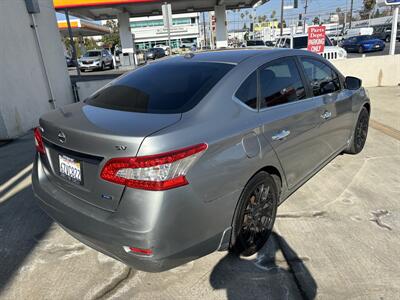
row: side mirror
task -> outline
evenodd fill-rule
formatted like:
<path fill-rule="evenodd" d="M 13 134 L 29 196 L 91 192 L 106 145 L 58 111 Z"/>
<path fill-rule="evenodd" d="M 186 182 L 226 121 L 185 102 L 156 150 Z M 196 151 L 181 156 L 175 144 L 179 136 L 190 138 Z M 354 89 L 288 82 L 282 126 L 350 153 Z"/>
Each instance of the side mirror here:
<path fill-rule="evenodd" d="M 336 89 L 335 84 L 331 81 L 327 82 L 321 83 L 320 90 L 321 90 L 321 94 L 323 94 L 332 93 L 336 91 Z"/>
<path fill-rule="evenodd" d="M 345 88 L 351 90 L 358 90 L 362 85 L 362 80 L 358 78 L 350 76 L 347 76 L 345 79 Z"/>

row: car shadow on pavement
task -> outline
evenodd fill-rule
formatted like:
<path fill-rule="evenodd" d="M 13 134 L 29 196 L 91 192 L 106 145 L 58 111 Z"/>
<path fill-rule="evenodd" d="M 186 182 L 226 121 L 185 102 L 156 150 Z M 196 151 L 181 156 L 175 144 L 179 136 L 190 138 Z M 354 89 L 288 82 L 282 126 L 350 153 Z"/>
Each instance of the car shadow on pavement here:
<path fill-rule="evenodd" d="M 300 258 L 281 236 L 274 232 L 271 236 L 267 243 L 256 255 L 249 257 L 238 257 L 237 255 L 229 253 L 223 258 L 219 262 L 214 268 L 210 276 L 210 284 L 215 289 L 225 289 L 229 300 L 244 299 L 315 299 L 317 291 L 317 285 L 314 279 L 304 263 L 307 258 Z"/>
<path fill-rule="evenodd" d="M 21 266 L 25 259 L 32 251 L 40 240 L 48 230 L 52 224 L 52 220 L 39 208 L 35 201 L 30 180 L 33 157 L 35 152 L 34 148 L 32 135 L 29 134 L 21 138 L 10 143 L 0 147 L 0 253 L 0 295 L 6 284 L 10 282 L 14 274 Z"/>

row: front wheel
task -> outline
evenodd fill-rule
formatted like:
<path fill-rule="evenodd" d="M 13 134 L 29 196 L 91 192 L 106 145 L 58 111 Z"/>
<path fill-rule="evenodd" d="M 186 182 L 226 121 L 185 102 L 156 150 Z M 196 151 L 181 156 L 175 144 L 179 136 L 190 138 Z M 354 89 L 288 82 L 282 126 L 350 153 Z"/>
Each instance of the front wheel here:
<path fill-rule="evenodd" d="M 349 147 L 345 152 L 351 154 L 356 154 L 360 153 L 363 149 L 367 138 L 368 133 L 369 121 L 369 115 L 368 110 L 364 107 L 363 107 L 359 115 L 355 129 Z"/>
<path fill-rule="evenodd" d="M 278 203 L 278 189 L 275 181 L 267 172 L 260 172 L 251 179 L 246 186 L 240 198 L 238 206 L 236 210 L 233 223 L 231 244 L 230 249 L 234 252 L 241 255 L 248 256 L 252 255 L 260 250 L 267 241 L 272 231 L 276 216 Z"/>
<path fill-rule="evenodd" d="M 362 46 L 359 46 L 358 51 L 358 53 L 362 54 L 364 51 L 364 50 Z"/>

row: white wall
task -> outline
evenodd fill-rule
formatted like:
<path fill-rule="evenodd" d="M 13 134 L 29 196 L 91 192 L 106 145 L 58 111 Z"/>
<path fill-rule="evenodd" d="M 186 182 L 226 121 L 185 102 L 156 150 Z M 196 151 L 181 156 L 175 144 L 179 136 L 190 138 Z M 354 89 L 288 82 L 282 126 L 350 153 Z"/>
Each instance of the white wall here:
<path fill-rule="evenodd" d="M 31 20 L 25 6 L 25 0 L 1 0 L 0 5 L 0 100 L 0 140 L 14 138 L 23 134 L 28 130 L 36 126 L 40 115 L 52 109 L 52 105 L 48 102 L 49 95 L 33 30 L 31 26 Z M 73 102 L 73 96 L 58 28 L 53 6 L 52 0 L 40 0 L 40 13 L 35 15 L 42 46 L 44 58 L 57 106 L 62 106 Z"/>
<path fill-rule="evenodd" d="M 396 86 L 400 84 L 400 55 L 395 55 L 393 56 L 387 55 L 381 56 L 374 56 L 362 58 L 355 58 L 340 60 L 332 60 L 331 62 L 346 76 L 354 76 L 363 80 L 363 86 L 366 87 L 391 86 Z"/>

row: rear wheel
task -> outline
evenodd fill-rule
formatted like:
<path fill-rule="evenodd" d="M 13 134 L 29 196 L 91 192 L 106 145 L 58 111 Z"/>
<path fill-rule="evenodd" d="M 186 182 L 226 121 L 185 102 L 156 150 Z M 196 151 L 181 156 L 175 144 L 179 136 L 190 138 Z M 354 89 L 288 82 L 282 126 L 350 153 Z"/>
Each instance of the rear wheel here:
<path fill-rule="evenodd" d="M 359 46 L 358 51 L 361 55 L 364 51 L 363 47 L 361 46 Z"/>
<path fill-rule="evenodd" d="M 105 70 L 105 65 L 103 61 L 101 65 L 101 70 Z"/>
<path fill-rule="evenodd" d="M 353 136 L 348 149 L 346 151 L 347 153 L 352 154 L 356 154 L 360 153 L 363 149 L 367 138 L 368 133 L 369 121 L 369 115 L 368 110 L 364 107 L 363 107 L 359 115 L 356 126 L 354 131 Z"/>
<path fill-rule="evenodd" d="M 387 36 L 385 39 L 386 42 L 390 42 L 390 38 L 391 40 L 390 36 Z"/>
<path fill-rule="evenodd" d="M 272 231 L 276 216 L 278 201 L 278 191 L 275 180 L 266 172 L 260 172 L 251 179 L 246 186 L 242 194 L 234 217 L 231 244 L 230 249 L 234 252 L 241 255 L 249 256 L 259 251 L 267 241 Z"/>
<path fill-rule="evenodd" d="M 114 62 L 112 61 L 110 65 L 110 69 L 114 69 Z"/>

